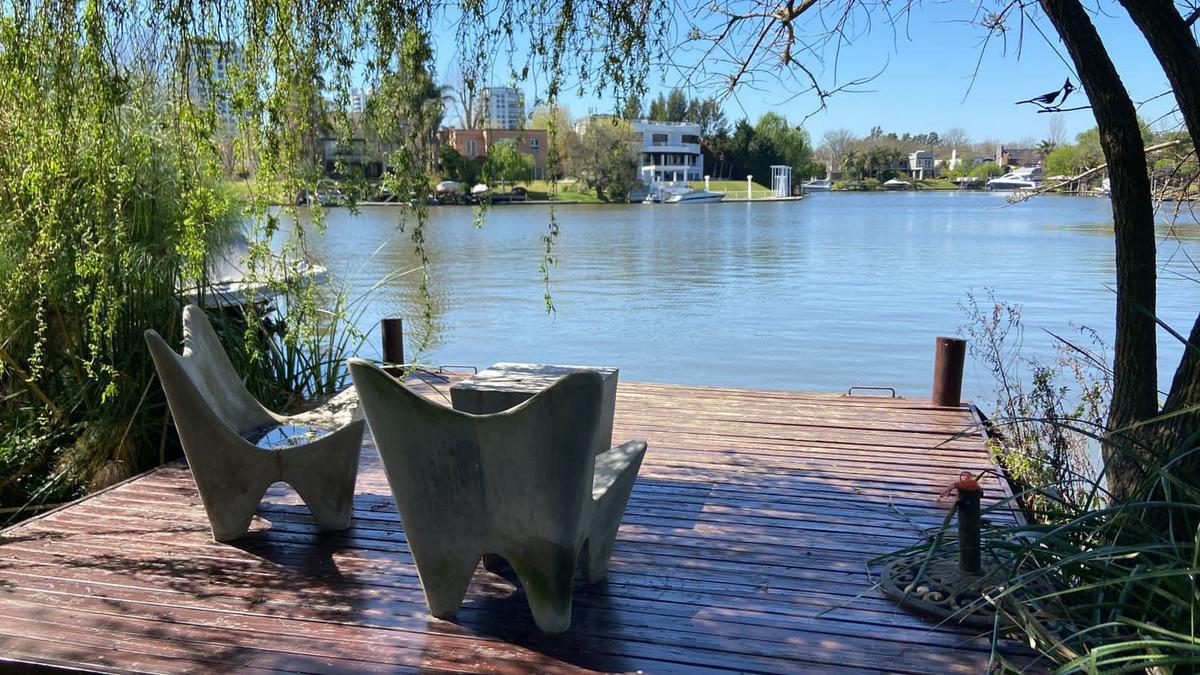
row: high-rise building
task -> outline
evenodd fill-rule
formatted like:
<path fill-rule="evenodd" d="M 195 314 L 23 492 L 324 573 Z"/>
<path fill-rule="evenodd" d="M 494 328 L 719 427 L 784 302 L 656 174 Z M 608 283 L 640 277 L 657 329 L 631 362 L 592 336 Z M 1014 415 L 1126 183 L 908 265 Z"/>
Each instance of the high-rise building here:
<path fill-rule="evenodd" d="M 231 42 L 210 40 L 192 44 L 188 64 L 188 92 L 193 101 L 202 107 L 214 106 L 217 114 L 224 123 L 232 122 L 231 97 L 229 79 L 232 69 L 242 67 L 242 54 L 239 48 Z"/>
<path fill-rule="evenodd" d="M 492 128 L 511 130 L 522 128 L 525 116 L 523 92 L 513 87 L 486 87 L 479 93 L 477 104 L 478 108 L 482 115 L 482 126 Z"/>
<path fill-rule="evenodd" d="M 349 97 L 350 101 L 349 106 L 349 112 L 361 113 L 365 111 L 367 100 L 371 92 L 368 90 L 360 87 L 350 88 Z"/>

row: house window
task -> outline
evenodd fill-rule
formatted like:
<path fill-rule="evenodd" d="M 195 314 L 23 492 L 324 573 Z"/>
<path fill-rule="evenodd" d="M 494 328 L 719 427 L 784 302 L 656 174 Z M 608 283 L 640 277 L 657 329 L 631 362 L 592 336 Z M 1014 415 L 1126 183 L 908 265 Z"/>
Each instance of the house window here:
<path fill-rule="evenodd" d="M 531 151 L 538 151 L 540 147 L 540 139 L 536 138 L 531 138 L 529 142 L 529 146 Z"/>
<path fill-rule="evenodd" d="M 663 146 L 668 145 L 669 135 L 665 133 L 656 133 L 652 135 L 652 145 L 657 146 Z"/>
<path fill-rule="evenodd" d="M 699 144 L 701 139 L 696 135 L 684 134 L 682 137 L 682 142 L 685 144 Z"/>
<path fill-rule="evenodd" d="M 477 140 L 473 139 L 467 139 L 465 142 L 466 156 L 472 157 L 478 155 L 478 144 Z"/>

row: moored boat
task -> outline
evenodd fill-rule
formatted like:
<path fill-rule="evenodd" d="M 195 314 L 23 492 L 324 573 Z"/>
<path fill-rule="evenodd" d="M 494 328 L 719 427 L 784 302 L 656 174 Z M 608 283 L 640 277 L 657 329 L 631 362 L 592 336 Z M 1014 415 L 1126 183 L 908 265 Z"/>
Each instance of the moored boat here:
<path fill-rule="evenodd" d="M 1036 190 L 1042 186 L 1042 167 L 1027 167 L 1009 173 L 999 177 L 988 180 L 987 189 L 995 191 Z"/>
<path fill-rule="evenodd" d="M 719 192 L 695 190 L 671 194 L 663 199 L 663 203 L 673 204 L 684 203 L 708 203 L 719 202 L 723 200 L 725 193 Z"/>

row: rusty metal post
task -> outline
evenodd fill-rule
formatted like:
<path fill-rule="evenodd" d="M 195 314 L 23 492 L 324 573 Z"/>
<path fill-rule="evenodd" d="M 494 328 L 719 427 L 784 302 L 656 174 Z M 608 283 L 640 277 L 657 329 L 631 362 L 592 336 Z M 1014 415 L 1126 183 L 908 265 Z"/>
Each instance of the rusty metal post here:
<path fill-rule="evenodd" d="M 958 537 L 958 563 L 959 571 L 965 574 L 978 575 L 982 573 L 980 544 L 981 533 L 980 518 L 982 489 L 978 482 L 968 474 L 964 474 L 957 483 Z"/>
<path fill-rule="evenodd" d="M 934 406 L 957 407 L 961 406 L 961 391 L 966 349 L 966 341 L 962 339 L 938 336 L 936 340 L 934 372 L 934 379 L 932 391 L 932 402 Z"/>
<path fill-rule="evenodd" d="M 405 364 L 404 355 L 403 326 L 401 318 L 385 318 L 380 321 L 383 362 L 391 364 Z"/>

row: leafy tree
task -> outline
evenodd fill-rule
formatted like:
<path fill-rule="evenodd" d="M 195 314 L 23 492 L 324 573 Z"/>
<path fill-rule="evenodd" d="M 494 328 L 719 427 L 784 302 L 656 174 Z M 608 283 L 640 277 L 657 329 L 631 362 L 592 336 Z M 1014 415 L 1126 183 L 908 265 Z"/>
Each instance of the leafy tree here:
<path fill-rule="evenodd" d="M 518 151 L 514 140 L 503 140 L 494 143 L 489 147 L 487 155 L 481 167 L 481 176 L 484 181 L 490 184 L 501 182 L 518 182 L 531 180 L 534 161 L 532 156 Z"/>
<path fill-rule="evenodd" d="M 630 96 L 625 99 L 625 103 L 622 112 L 622 117 L 627 120 L 641 119 L 643 116 L 643 110 L 641 98 L 637 96 Z"/>
<path fill-rule="evenodd" d="M 803 128 L 791 126 L 785 117 L 777 113 L 767 112 L 760 117 L 754 128 L 755 143 L 754 156 L 746 159 L 747 171 L 765 181 L 769 180 L 771 174 L 770 165 L 779 164 L 790 166 L 797 175 L 807 175 L 813 173 L 812 149 L 808 134 Z"/>
<path fill-rule="evenodd" d="M 710 174 L 715 177 L 726 178 L 731 176 L 732 139 L 727 130 L 722 130 L 716 134 L 708 138 L 706 143 L 702 144 L 702 152 L 704 156 L 704 163 Z"/>
<path fill-rule="evenodd" d="M 665 104 L 665 121 L 672 122 L 683 122 L 688 121 L 689 104 L 687 96 L 679 88 L 674 88 L 668 93 Z"/>
<path fill-rule="evenodd" d="M 533 113 L 528 126 L 532 129 L 547 130 L 549 146 L 547 150 L 547 178 L 556 179 L 562 176 L 563 169 L 569 161 L 568 154 L 575 133 L 571 121 L 570 113 L 565 107 L 554 105 L 544 105 L 538 107 Z"/>
<path fill-rule="evenodd" d="M 700 138 L 707 140 L 728 131 L 728 123 L 719 102 L 714 98 L 699 99 L 695 98 L 688 101 L 688 111 L 683 121 L 693 122 L 700 125 Z"/>
<path fill-rule="evenodd" d="M 1066 144 L 1054 148 L 1045 156 L 1043 168 L 1047 175 L 1062 175 L 1071 176 L 1085 171 L 1086 167 L 1081 164 L 1080 153 L 1077 146 Z"/>
<path fill-rule="evenodd" d="M 968 176 L 984 179 L 1000 176 L 1004 174 L 1004 168 L 991 161 L 980 164 L 972 168 L 969 173 Z"/>
<path fill-rule="evenodd" d="M 439 152 L 439 164 L 442 175 L 445 179 L 460 182 L 468 187 L 478 182 L 480 176 L 481 164 L 479 160 L 462 156 L 453 146 L 443 145 Z"/>
<path fill-rule="evenodd" d="M 649 111 L 649 120 L 665 122 L 677 122 L 694 121 L 689 119 L 689 100 L 682 90 L 673 87 L 665 97 L 660 93 L 656 99 L 651 103 Z"/>
<path fill-rule="evenodd" d="M 659 93 L 657 97 L 651 101 L 647 115 L 648 119 L 652 121 L 667 121 L 667 115 L 666 100 L 662 93 Z"/>
<path fill-rule="evenodd" d="M 624 202 L 628 200 L 629 193 L 639 180 L 637 173 L 639 151 L 638 138 L 626 121 L 615 118 L 594 118 L 584 129 L 582 133 L 572 138 L 571 146 L 568 151 L 570 159 L 570 173 L 590 188 L 596 190 L 597 196 L 606 201 Z"/>

